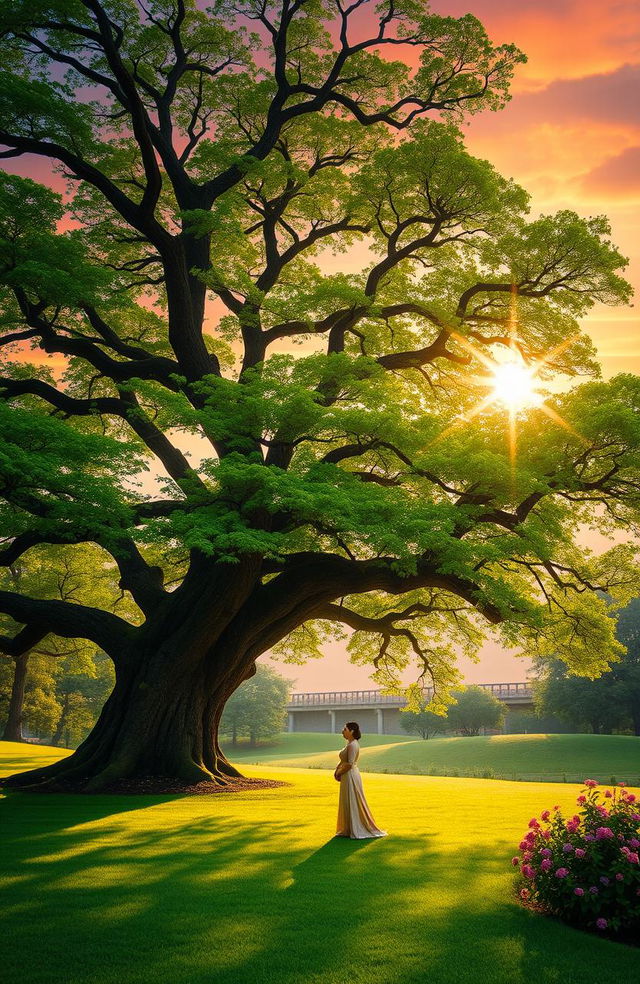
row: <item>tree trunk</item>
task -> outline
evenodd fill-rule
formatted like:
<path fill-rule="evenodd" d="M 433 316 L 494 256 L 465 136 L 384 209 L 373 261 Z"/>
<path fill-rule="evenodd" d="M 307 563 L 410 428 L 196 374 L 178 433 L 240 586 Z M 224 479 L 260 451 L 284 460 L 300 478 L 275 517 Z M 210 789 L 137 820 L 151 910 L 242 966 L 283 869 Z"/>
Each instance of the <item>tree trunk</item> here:
<path fill-rule="evenodd" d="M 333 565 L 319 571 L 313 564 L 303 576 L 296 570 L 274 590 L 272 584 L 260 584 L 262 557 L 247 554 L 238 565 L 219 564 L 206 557 L 194 559 L 185 580 L 143 625 L 113 640 L 108 649 L 116 667 L 116 684 L 92 732 L 70 756 L 54 764 L 0 780 L 0 785 L 19 788 L 95 792 L 150 778 L 192 785 L 205 781 L 225 786 L 242 776 L 222 753 L 217 736 L 224 705 L 243 681 L 255 674 L 255 659 L 318 610 L 326 601 L 362 588 L 361 577 L 337 579 Z M 367 584 L 368 589 L 378 587 L 378 572 Z"/>
<path fill-rule="evenodd" d="M 218 744 L 218 727 L 223 708 L 230 695 L 252 672 L 244 653 L 225 654 L 225 659 L 216 659 L 216 653 L 206 652 L 195 658 L 191 647 L 175 636 L 168 640 L 150 657 L 140 653 L 129 653 L 116 670 L 116 685 L 91 733 L 72 755 L 52 765 L 9 777 L 2 784 L 17 788 L 77 789 L 96 791 L 109 788 L 118 782 L 160 777 L 191 785 L 204 781 L 225 785 L 241 775 L 227 760 Z"/>
<path fill-rule="evenodd" d="M 3 740 L 22 742 L 23 738 L 21 730 L 24 702 L 24 698 L 29 656 L 29 651 L 14 658 L 15 665 L 12 689 L 9 705 L 8 716 L 3 735 Z"/>
<path fill-rule="evenodd" d="M 61 714 L 57 723 L 56 728 L 51 740 L 51 744 L 54 746 L 60 745 L 68 714 L 69 708 L 69 694 L 65 692 L 63 699 Z"/>

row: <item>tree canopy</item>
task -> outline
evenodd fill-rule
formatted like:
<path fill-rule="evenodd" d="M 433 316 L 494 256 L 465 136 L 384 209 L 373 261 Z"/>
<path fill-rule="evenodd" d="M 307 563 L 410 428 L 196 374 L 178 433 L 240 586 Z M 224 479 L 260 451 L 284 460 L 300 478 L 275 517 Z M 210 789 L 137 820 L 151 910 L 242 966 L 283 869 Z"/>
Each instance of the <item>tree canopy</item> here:
<path fill-rule="evenodd" d="M 267 650 L 280 645 L 295 657 L 334 625 L 351 627 L 353 659 L 373 662 L 376 682 L 393 687 L 411 661 L 434 682 L 440 706 L 457 681 L 456 655 L 475 652 L 486 624 L 526 652 L 558 657 L 579 672 L 597 675 L 622 651 L 600 589 L 624 602 L 638 581 L 633 550 L 620 545 L 596 557 L 575 541 L 581 524 L 612 534 L 638 522 L 640 385 L 629 373 L 602 383 L 592 344 L 578 322 L 594 303 L 624 304 L 631 295 L 606 217 L 583 218 L 567 210 L 530 219 L 527 193 L 465 150 L 459 124 L 469 113 L 502 108 L 521 53 L 512 45 L 493 46 L 476 17 L 440 17 L 424 3 L 220 2 L 204 11 L 191 0 L 14 0 L 2 4 L 0 136 L 6 158 L 33 156 L 51 159 L 65 192 L 7 173 L 0 182 L 1 396 L 2 563 L 51 546 L 94 544 L 134 607 L 133 615 L 2 589 L 0 608 L 16 625 L 4 648 L 15 653 L 47 634 L 91 640 L 115 660 L 117 685 L 94 734 L 64 767 L 99 784 L 137 770 L 199 778 L 234 774 L 215 741 L 222 706 Z M 517 449 L 508 441 L 508 414 L 479 374 L 501 352 L 535 370 L 542 384 L 557 373 L 591 378 L 516 415 Z"/>

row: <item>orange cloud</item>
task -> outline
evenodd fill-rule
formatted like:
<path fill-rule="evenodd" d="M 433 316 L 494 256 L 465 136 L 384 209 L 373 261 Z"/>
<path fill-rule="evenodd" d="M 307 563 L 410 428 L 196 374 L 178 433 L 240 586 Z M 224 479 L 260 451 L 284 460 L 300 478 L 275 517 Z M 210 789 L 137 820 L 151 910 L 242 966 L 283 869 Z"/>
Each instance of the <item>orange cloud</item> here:
<path fill-rule="evenodd" d="M 615 70 L 619 65 L 637 58 L 640 24 L 636 0 L 624 0 L 608 4 L 593 0 L 520 0 L 516 5 L 498 0 L 436 0 L 433 5 L 435 13 L 459 16 L 470 11 L 483 23 L 494 43 L 512 42 L 519 46 L 529 58 L 528 64 L 518 69 L 513 92 L 530 91 L 543 87 L 552 79 L 569 79 L 597 73 L 606 73 Z"/>

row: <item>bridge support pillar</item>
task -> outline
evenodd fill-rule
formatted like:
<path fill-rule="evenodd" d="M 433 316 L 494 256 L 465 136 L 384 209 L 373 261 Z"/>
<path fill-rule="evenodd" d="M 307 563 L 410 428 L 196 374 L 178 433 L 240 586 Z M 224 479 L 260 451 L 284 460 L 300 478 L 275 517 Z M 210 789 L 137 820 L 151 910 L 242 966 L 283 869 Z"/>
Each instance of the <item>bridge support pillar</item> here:
<path fill-rule="evenodd" d="M 290 734 L 295 731 L 294 725 L 294 713 L 290 711 L 288 713 L 288 724 L 287 729 Z"/>
<path fill-rule="evenodd" d="M 383 712 L 381 708 L 376 709 L 377 721 L 377 734 L 384 734 L 383 716 Z"/>
<path fill-rule="evenodd" d="M 330 733 L 334 734 L 336 730 L 336 715 L 334 710 L 329 710 L 328 712 L 330 720 Z"/>

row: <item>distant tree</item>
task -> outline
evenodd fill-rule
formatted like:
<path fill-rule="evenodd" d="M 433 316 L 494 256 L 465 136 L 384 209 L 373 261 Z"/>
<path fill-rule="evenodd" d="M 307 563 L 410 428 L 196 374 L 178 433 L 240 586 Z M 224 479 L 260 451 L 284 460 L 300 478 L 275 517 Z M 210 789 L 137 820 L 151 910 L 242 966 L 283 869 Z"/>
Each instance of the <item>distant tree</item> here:
<path fill-rule="evenodd" d="M 417 734 L 427 741 L 430 737 L 446 730 L 448 726 L 446 718 L 426 709 L 426 702 L 421 701 L 419 711 L 406 711 L 402 712 L 400 720 L 403 730 L 410 734 Z"/>
<path fill-rule="evenodd" d="M 622 656 L 619 662 L 614 664 L 611 672 L 621 686 L 622 693 L 617 694 L 627 708 L 636 735 L 640 736 L 640 598 L 634 598 L 619 615 L 616 633 L 618 639 L 627 649 L 626 654 Z"/>
<path fill-rule="evenodd" d="M 2 671 L 0 675 L 0 718 L 3 740 L 22 741 L 34 737 L 48 739 L 60 709 L 55 696 L 55 684 L 52 660 L 37 652 L 32 652 L 29 657 L 20 699 L 19 731 L 12 730 L 16 720 L 9 715 L 16 705 L 10 702 L 14 694 L 13 684 L 14 680 L 12 664 L 2 661 Z"/>
<path fill-rule="evenodd" d="M 37 630 L 19 629 L 19 623 L 9 616 L 0 614 L 0 726 L 3 740 L 22 741 L 23 723 L 32 732 L 44 733 L 47 737 L 57 730 L 56 722 L 67 719 L 73 705 L 78 709 L 85 698 L 71 697 L 64 679 L 67 674 L 79 675 L 84 681 L 81 687 L 91 692 L 90 727 L 94 724 L 114 682 L 113 664 L 101 668 L 105 684 L 95 694 L 97 677 L 95 659 L 98 647 L 88 640 L 69 638 Z M 37 550 L 30 550 L 4 569 L 0 565 L 0 589 L 23 592 L 40 598 L 75 604 L 90 600 L 109 610 L 131 611 L 132 605 L 119 588 L 115 565 L 105 562 L 105 554 L 91 545 L 57 548 L 42 544 Z M 36 727 L 34 713 L 39 723 Z"/>
<path fill-rule="evenodd" d="M 51 740 L 52 744 L 73 747 L 87 735 L 97 720 L 100 712 L 113 687 L 113 670 L 111 662 L 104 653 L 83 647 L 60 660 L 57 666 L 55 692 L 60 711 Z"/>
<path fill-rule="evenodd" d="M 259 739 L 273 738 L 283 730 L 285 710 L 291 687 L 290 682 L 268 667 L 258 666 L 254 675 L 240 686 L 228 701 L 221 722 L 221 733 L 230 735 L 235 747 L 239 736 L 248 736 L 253 747 Z"/>
<path fill-rule="evenodd" d="M 454 692 L 456 703 L 451 705 L 448 711 L 446 720 L 448 725 L 452 730 L 459 731 L 464 736 L 477 736 L 481 728 L 492 729 L 497 729 L 502 726 L 506 713 L 506 706 L 489 691 L 479 687 L 471 686 Z"/>
<path fill-rule="evenodd" d="M 567 673 L 565 665 L 558 660 L 548 668 L 544 677 L 534 684 L 535 704 L 540 715 L 555 715 L 582 732 L 591 731 L 595 734 L 610 734 L 614 728 L 621 725 L 625 712 L 618 702 L 616 694 L 619 688 L 612 673 L 607 673 L 596 679 L 588 679 Z"/>
<path fill-rule="evenodd" d="M 640 735 L 640 599 L 635 598 L 619 613 L 616 631 L 617 639 L 626 649 L 608 671 L 594 679 L 575 676 L 570 673 L 565 663 L 559 660 L 545 667 L 545 671 L 535 686 L 535 701 L 539 713 L 554 714 L 581 730 L 590 729 L 594 734 L 611 733 L 613 729 L 622 729 L 632 726 L 636 735 Z"/>

